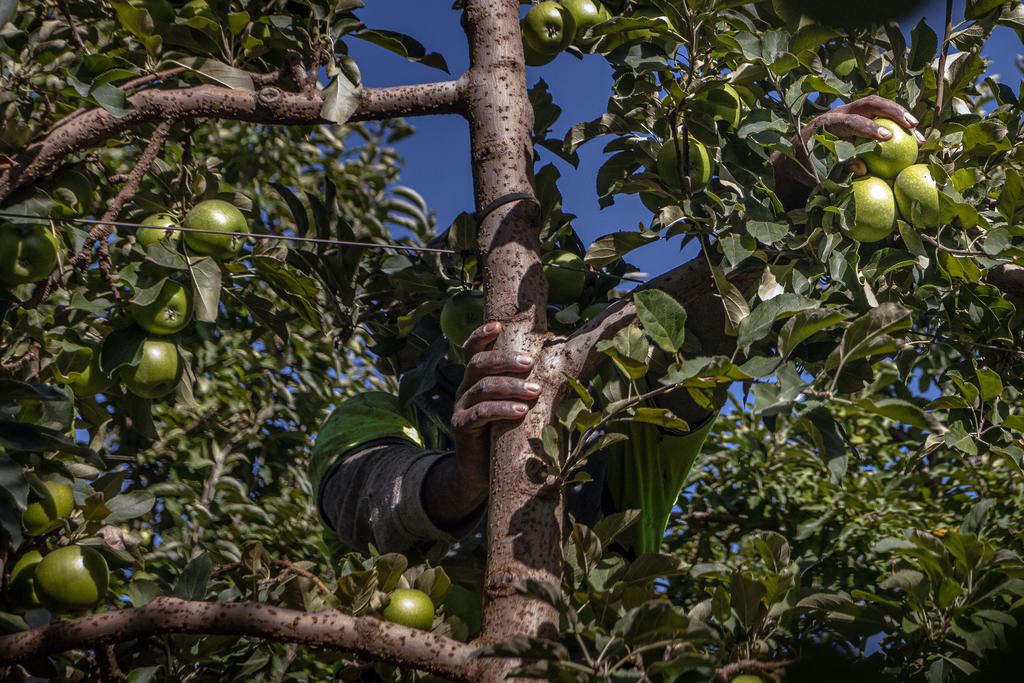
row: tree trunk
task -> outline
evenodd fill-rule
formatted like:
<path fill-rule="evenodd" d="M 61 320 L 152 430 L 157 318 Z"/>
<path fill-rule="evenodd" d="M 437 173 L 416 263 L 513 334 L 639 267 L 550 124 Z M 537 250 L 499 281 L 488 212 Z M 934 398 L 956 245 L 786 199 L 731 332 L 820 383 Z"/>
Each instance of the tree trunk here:
<path fill-rule="evenodd" d="M 496 348 L 526 352 L 539 359 L 533 376 L 546 390 L 524 420 L 512 429 L 495 429 L 492 448 L 488 530 L 488 549 L 482 641 L 492 643 L 517 635 L 556 637 L 558 628 L 558 612 L 548 604 L 517 594 L 512 583 L 529 579 L 560 585 L 562 567 L 562 492 L 556 481 L 548 480 L 539 443 L 542 428 L 551 420 L 562 378 L 540 359 L 545 336 L 547 287 L 539 255 L 539 212 L 535 201 L 521 198 L 502 204 L 482 215 L 496 201 L 518 192 L 533 198 L 532 173 L 534 155 L 531 136 L 533 115 L 528 97 L 518 18 L 518 0 L 471 0 L 466 3 L 465 26 L 469 40 L 471 65 L 466 83 L 476 210 L 480 224 L 478 238 L 487 298 L 487 318 L 502 321 L 504 330 Z M 501 680 L 516 662 L 495 660 L 487 669 L 486 680 Z"/>

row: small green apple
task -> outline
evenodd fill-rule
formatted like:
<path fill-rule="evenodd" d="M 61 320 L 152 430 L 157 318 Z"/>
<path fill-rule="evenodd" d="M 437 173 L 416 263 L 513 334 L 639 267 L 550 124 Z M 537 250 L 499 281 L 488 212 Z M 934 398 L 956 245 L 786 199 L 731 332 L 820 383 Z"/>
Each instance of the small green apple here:
<path fill-rule="evenodd" d="M 485 303 L 481 292 L 471 291 L 463 291 L 456 294 L 445 302 L 440 315 L 440 326 L 445 337 L 456 347 L 461 347 L 476 328 L 480 326 L 483 322 L 485 311 Z"/>
<path fill-rule="evenodd" d="M 40 606 L 40 602 L 35 590 L 35 569 L 43 557 L 40 551 L 33 549 L 22 555 L 15 563 L 10 573 L 9 590 L 12 601 L 17 608 L 29 609 Z"/>
<path fill-rule="evenodd" d="M 570 10 L 557 2 L 547 0 L 532 6 L 521 22 L 521 31 L 524 43 L 537 53 L 546 54 L 556 54 L 568 47 L 576 33 L 576 24 Z"/>
<path fill-rule="evenodd" d="M 543 272 L 548 282 L 548 302 L 555 304 L 567 304 L 578 300 L 585 286 L 587 266 L 577 254 L 562 250 L 557 250 L 544 255 L 543 260 Z"/>
<path fill-rule="evenodd" d="M 729 83 L 722 83 L 721 85 L 703 92 L 693 103 L 693 108 L 711 115 L 713 119 L 725 122 L 729 128 L 734 130 L 739 126 L 742 109 L 742 101 L 738 92 Z"/>
<path fill-rule="evenodd" d="M 890 235 L 895 226 L 895 204 L 892 191 L 886 181 L 871 175 L 858 178 L 852 181 L 853 192 L 852 199 L 854 211 L 854 222 L 847 233 L 850 238 L 862 242 L 870 242 L 880 240 Z"/>
<path fill-rule="evenodd" d="M 146 338 L 142 345 L 142 358 L 137 366 L 128 366 L 121 369 L 119 377 L 129 391 L 144 398 L 160 398 L 174 391 L 181 377 L 183 370 L 183 362 L 174 343 L 157 338 Z"/>
<path fill-rule="evenodd" d="M 70 485 L 50 480 L 44 480 L 43 484 L 48 494 L 28 504 L 22 515 L 22 526 L 27 536 L 36 536 L 48 533 L 55 530 L 61 526 L 63 519 L 69 515 L 74 507 L 73 491 Z"/>
<path fill-rule="evenodd" d="M 42 558 L 35 570 L 35 586 L 38 597 L 44 605 L 58 612 L 86 609 L 97 604 L 105 595 L 109 579 L 109 568 L 102 555 L 96 550 L 90 547 L 70 545 L 52 551 Z"/>
<path fill-rule="evenodd" d="M 675 140 L 670 138 L 664 142 L 657 155 L 656 167 L 661 180 L 673 190 L 681 191 L 681 183 L 680 178 L 684 170 L 684 165 L 680 162 L 680 157 L 684 149 L 684 142 L 681 137 Z M 706 147 L 700 142 L 691 136 L 688 143 L 689 151 L 689 173 L 692 193 L 698 191 L 708 184 L 711 177 L 711 163 L 709 154 Z"/>
<path fill-rule="evenodd" d="M 168 213 L 160 213 L 147 216 L 141 224 L 154 227 L 139 228 L 136 233 L 136 240 L 140 246 L 147 247 L 162 240 L 167 239 L 170 244 L 180 242 L 181 234 L 180 230 L 168 230 L 167 227 L 176 225 L 176 219 Z"/>
<path fill-rule="evenodd" d="M 902 170 L 916 161 L 918 152 L 918 145 L 913 135 L 908 132 L 897 123 L 887 118 L 875 118 L 875 122 L 890 131 L 893 135 L 889 140 L 878 141 L 878 148 L 860 155 L 870 172 L 877 176 L 889 180 L 894 179 Z M 855 141 L 859 144 L 869 141 L 865 138 L 859 138 Z"/>
<path fill-rule="evenodd" d="M 231 203 L 214 198 L 197 203 L 186 217 L 182 227 L 210 232 L 186 232 L 184 238 L 187 245 L 197 253 L 223 259 L 234 257 L 245 243 L 245 237 L 226 233 L 248 233 L 248 225 L 242 212 Z"/>
<path fill-rule="evenodd" d="M 429 596 L 422 591 L 415 589 L 396 589 L 389 594 L 390 601 L 381 614 L 385 620 L 421 630 L 428 630 L 433 623 L 435 606 Z"/>
<path fill-rule="evenodd" d="M 0 223 L 0 284 L 17 285 L 39 281 L 49 275 L 57 263 L 58 251 L 56 240 L 45 226 L 38 224 L 31 225 L 6 223 Z"/>
<path fill-rule="evenodd" d="M 132 305 L 131 314 L 136 323 L 145 330 L 156 335 L 168 335 L 179 331 L 187 325 L 192 315 L 192 292 L 190 287 L 186 287 L 172 279 L 166 279 L 156 298 L 147 304 L 143 305 Z"/>
<path fill-rule="evenodd" d="M 898 174 L 894 183 L 894 195 L 897 206 L 902 217 L 912 225 L 919 228 L 933 228 L 939 225 L 939 203 L 936 183 L 927 164 L 914 164 L 904 169 Z"/>

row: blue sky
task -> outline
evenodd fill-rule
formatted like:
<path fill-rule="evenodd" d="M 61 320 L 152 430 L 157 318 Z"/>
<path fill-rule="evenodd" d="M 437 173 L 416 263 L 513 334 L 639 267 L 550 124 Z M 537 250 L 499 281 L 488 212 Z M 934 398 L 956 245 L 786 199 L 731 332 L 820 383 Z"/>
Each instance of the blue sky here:
<path fill-rule="evenodd" d="M 435 69 L 411 63 L 383 49 L 359 40 L 348 41 L 352 56 L 358 61 L 366 87 L 376 87 L 427 82 L 457 77 L 469 67 L 466 40 L 459 23 L 459 13 L 450 9 L 450 3 L 415 0 L 366 0 L 367 7 L 357 13 L 369 27 L 392 29 L 415 37 L 431 52 L 441 52 L 449 65 L 451 77 Z M 410 119 L 419 133 L 395 146 L 407 162 L 400 182 L 420 192 L 437 215 L 439 228 L 444 229 L 460 212 L 473 210 L 468 130 L 465 121 L 459 116 L 437 116 Z M 650 214 L 635 196 L 620 196 L 612 207 L 599 210 L 594 179 L 603 159 L 601 138 L 579 149 L 581 163 L 577 170 L 541 149 L 541 164 L 554 162 L 561 173 L 560 188 L 563 195 L 563 210 L 578 216 L 573 226 L 586 244 L 613 231 L 635 229 L 639 221 L 649 222 Z M 542 77 L 563 112 L 553 131 L 559 136 L 576 123 L 596 118 L 604 112 L 610 91 L 610 69 L 602 56 L 590 55 L 581 60 L 565 52 L 547 66 L 527 68 L 528 84 L 532 86 Z M 994 62 L 990 73 L 999 74 L 1016 92 L 1022 78 L 1013 61 L 1024 49 L 1014 32 L 1000 27 L 983 54 Z M 685 260 L 678 252 L 678 237 L 669 245 L 659 241 L 631 254 L 630 261 L 649 274 L 659 274 Z M 909 31 L 923 15 L 931 27 L 941 35 L 944 18 L 944 0 L 929 0 L 900 23 L 909 40 Z M 953 20 L 963 16 L 964 0 L 954 0 Z"/>

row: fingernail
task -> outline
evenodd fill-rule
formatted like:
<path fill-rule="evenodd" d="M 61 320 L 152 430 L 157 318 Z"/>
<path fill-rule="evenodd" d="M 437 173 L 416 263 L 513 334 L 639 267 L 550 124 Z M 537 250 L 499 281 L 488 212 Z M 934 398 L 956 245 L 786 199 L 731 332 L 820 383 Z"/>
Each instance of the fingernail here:
<path fill-rule="evenodd" d="M 923 143 L 925 140 L 925 138 L 921 132 L 915 129 L 913 132 L 913 134 L 915 138 L 918 142 Z"/>
<path fill-rule="evenodd" d="M 533 382 L 528 382 L 524 384 L 524 388 L 529 392 L 534 393 L 540 392 L 542 388 L 540 384 Z"/>
<path fill-rule="evenodd" d="M 889 140 L 892 136 L 892 132 L 884 127 L 879 127 L 876 133 L 877 137 L 878 137 L 884 140 Z"/>
<path fill-rule="evenodd" d="M 527 406 L 522 404 L 516 404 L 514 407 L 515 412 L 520 413 L 525 413 L 527 410 Z"/>
<path fill-rule="evenodd" d="M 525 367 L 529 367 L 533 364 L 533 360 L 531 356 L 526 354 L 520 354 L 516 356 L 516 360 L 517 364 Z"/>
<path fill-rule="evenodd" d="M 484 332 L 487 334 L 492 334 L 497 333 L 500 329 L 500 322 L 488 322 L 484 327 Z"/>
<path fill-rule="evenodd" d="M 907 113 L 905 116 L 905 120 L 909 125 L 914 126 L 918 125 L 918 120 L 911 114 Z"/>

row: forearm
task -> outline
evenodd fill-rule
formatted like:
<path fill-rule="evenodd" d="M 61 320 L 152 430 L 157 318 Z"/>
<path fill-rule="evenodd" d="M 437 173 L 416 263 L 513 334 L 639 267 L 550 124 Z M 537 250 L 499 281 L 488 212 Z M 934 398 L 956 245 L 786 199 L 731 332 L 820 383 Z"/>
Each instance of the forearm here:
<path fill-rule="evenodd" d="M 417 546 L 425 546 L 437 541 L 454 541 L 451 534 L 437 525 L 426 510 L 421 496 L 434 465 L 448 458 L 442 453 L 426 450 L 404 442 L 390 441 L 371 445 L 346 455 L 335 463 L 324 478 L 319 491 L 319 510 L 325 522 L 349 545 L 360 549 L 372 544 L 383 552 L 404 552 Z"/>
<path fill-rule="evenodd" d="M 450 533 L 454 536 L 459 536 L 465 533 L 479 521 L 488 493 L 488 483 L 485 477 L 471 476 L 461 470 L 454 454 L 438 459 L 429 470 L 422 491 L 422 505 L 427 515 L 437 527 Z"/>

